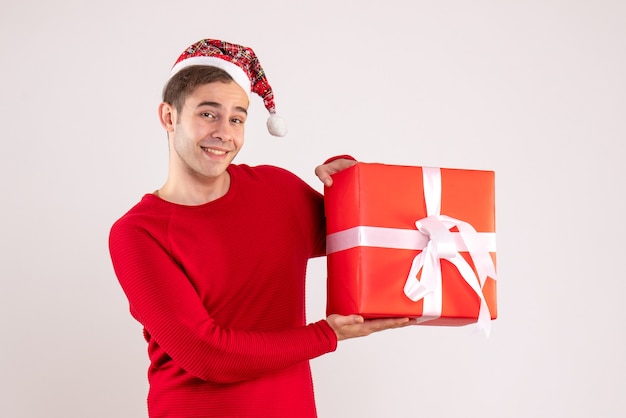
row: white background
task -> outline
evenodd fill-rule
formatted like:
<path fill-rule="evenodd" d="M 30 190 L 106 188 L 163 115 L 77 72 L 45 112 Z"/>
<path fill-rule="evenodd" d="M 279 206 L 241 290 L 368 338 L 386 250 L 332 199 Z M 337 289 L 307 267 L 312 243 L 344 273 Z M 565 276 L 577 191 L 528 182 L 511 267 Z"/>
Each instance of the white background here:
<path fill-rule="evenodd" d="M 312 361 L 320 417 L 620 417 L 626 415 L 625 306 L 624 153 L 620 145 L 626 134 L 626 3 L 620 0 L 452 1 L 178 1 L 3 1 L 0 16 L 0 114 L 2 141 L 0 152 L 0 416 L 10 418 L 57 417 L 118 418 L 145 416 L 147 358 L 139 324 L 133 321 L 110 264 L 107 245 L 109 226 L 145 194 L 163 185 L 167 166 L 166 136 L 158 124 L 156 109 L 169 68 L 185 47 L 202 38 L 211 37 L 251 46 L 258 54 L 276 93 L 278 109 L 291 128 L 287 139 L 274 139 L 264 129 L 266 113 L 256 96 L 247 125 L 247 143 L 237 161 L 251 164 L 268 163 L 288 168 L 321 190 L 312 168 L 330 156 L 347 152 L 362 161 L 495 170 L 497 179 L 498 281 L 499 316 L 488 340 L 468 328 L 414 327 L 341 343 L 338 351 Z M 316 259 L 309 265 L 308 310 L 310 322 L 325 316 L 325 259 Z"/>

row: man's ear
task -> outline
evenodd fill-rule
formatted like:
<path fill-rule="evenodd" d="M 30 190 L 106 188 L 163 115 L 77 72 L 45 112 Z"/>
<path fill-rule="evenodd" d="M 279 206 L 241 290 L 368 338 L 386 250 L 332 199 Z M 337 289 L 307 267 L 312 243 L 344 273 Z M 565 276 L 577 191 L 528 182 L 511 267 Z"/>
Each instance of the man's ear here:
<path fill-rule="evenodd" d="M 165 130 L 169 132 L 173 131 L 176 124 L 176 120 L 177 116 L 176 110 L 174 106 L 170 104 L 165 102 L 161 102 L 158 109 L 159 117 L 161 124 Z"/>

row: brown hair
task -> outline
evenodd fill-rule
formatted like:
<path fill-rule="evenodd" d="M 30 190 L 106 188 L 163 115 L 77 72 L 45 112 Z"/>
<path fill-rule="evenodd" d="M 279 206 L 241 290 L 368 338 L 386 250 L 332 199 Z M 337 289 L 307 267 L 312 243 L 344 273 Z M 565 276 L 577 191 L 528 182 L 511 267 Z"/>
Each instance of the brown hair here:
<path fill-rule="evenodd" d="M 163 90 L 163 101 L 172 105 L 179 112 L 180 112 L 186 99 L 198 86 L 216 82 L 222 82 L 227 83 L 233 81 L 232 77 L 225 71 L 219 68 L 211 66 L 193 65 L 182 69 L 169 79 Z"/>

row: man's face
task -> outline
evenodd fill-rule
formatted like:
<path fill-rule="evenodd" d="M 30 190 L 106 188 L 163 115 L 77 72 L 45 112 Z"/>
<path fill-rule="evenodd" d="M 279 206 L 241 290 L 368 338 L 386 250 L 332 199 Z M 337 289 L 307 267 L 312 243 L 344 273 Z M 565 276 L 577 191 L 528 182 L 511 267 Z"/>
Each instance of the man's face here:
<path fill-rule="evenodd" d="M 195 181 L 209 181 L 222 179 L 226 175 L 225 170 L 235 157 L 243 145 L 244 141 L 244 124 L 246 120 L 249 100 L 244 90 L 234 82 L 224 83 L 220 81 L 199 86 L 187 97 L 180 112 L 176 112 L 172 142 L 171 146 L 175 152 L 173 156 L 176 160 L 175 169 L 182 170 L 184 175 Z"/>

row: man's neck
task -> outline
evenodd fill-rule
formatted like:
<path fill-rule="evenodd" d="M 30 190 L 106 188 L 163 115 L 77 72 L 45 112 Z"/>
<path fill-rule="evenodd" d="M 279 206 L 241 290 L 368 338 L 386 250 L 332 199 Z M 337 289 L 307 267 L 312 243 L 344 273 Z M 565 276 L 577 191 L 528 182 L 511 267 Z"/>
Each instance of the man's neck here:
<path fill-rule="evenodd" d="M 153 193 L 164 200 L 181 205 L 194 206 L 201 205 L 215 200 L 223 196 L 228 192 L 230 185 L 230 176 L 226 170 L 220 178 L 201 181 L 197 179 L 180 179 L 169 177 L 166 182 L 161 188 Z"/>

